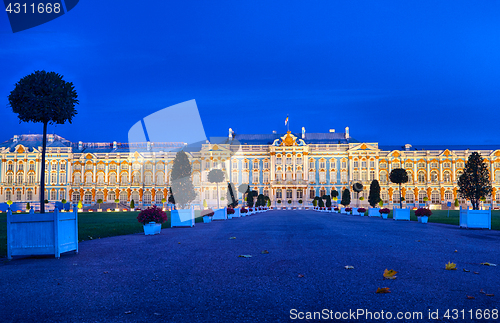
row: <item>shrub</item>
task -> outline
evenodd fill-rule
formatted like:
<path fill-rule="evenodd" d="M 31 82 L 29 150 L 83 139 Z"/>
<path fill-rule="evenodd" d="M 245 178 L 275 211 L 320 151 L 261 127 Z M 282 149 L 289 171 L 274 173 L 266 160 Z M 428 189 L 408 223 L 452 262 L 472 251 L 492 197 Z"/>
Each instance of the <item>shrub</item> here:
<path fill-rule="evenodd" d="M 167 214 L 161 208 L 157 208 L 155 204 L 153 207 L 149 207 L 144 210 L 141 211 L 137 217 L 138 222 L 142 223 L 144 225 L 150 222 L 162 223 L 166 221 L 167 221 Z"/>
<path fill-rule="evenodd" d="M 298 203 L 301 204 L 303 203 L 303 200 L 299 199 L 301 200 L 298 200 Z"/>
<path fill-rule="evenodd" d="M 312 202 L 313 206 L 316 207 L 317 205 L 317 201 L 315 198 Z"/>
<path fill-rule="evenodd" d="M 288 204 L 291 204 L 293 202 L 290 200 L 288 200 Z"/>
<path fill-rule="evenodd" d="M 132 199 L 130 204 L 130 208 L 135 208 L 135 204 L 133 199 Z"/>
<path fill-rule="evenodd" d="M 232 208 L 227 208 L 227 214 L 235 214 L 235 210 Z"/>
<path fill-rule="evenodd" d="M 430 209 L 424 208 L 420 208 L 416 210 L 415 213 L 416 216 L 428 216 L 428 217 L 432 215 L 432 211 Z"/>
<path fill-rule="evenodd" d="M 390 212 L 391 211 L 387 208 L 383 208 L 379 210 L 379 213 L 382 214 L 389 214 Z"/>
<path fill-rule="evenodd" d="M 281 200 L 278 199 L 277 202 L 279 204 L 281 204 Z"/>
<path fill-rule="evenodd" d="M 366 209 L 364 208 L 358 208 L 357 212 L 358 211 L 360 213 L 365 213 L 366 211 Z"/>

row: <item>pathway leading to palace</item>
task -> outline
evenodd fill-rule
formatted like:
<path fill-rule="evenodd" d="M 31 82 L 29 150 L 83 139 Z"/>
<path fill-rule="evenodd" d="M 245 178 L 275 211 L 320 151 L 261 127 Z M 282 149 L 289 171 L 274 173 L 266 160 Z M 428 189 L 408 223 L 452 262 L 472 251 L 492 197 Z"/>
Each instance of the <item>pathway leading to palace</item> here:
<path fill-rule="evenodd" d="M 291 322 L 290 311 L 311 312 L 326 309 L 336 312 L 346 312 L 364 309 L 374 312 L 391 312 L 395 319 L 397 312 L 423 312 L 424 322 L 428 322 L 427 314 L 438 309 L 441 319 L 446 309 L 470 310 L 498 308 L 500 296 L 500 231 L 468 230 L 449 225 L 412 223 L 310 211 L 271 211 L 246 217 L 197 225 L 190 229 L 167 229 L 157 236 L 131 235 L 81 242 L 79 254 L 64 254 L 61 258 L 17 259 L 0 265 L 0 320 L 4 322 L 45 321 L 78 322 Z M 384 280 L 382 274 L 386 268 L 398 271 L 396 280 Z M 443 269 L 448 261 L 456 263 L 458 270 L 450 271 Z M 375 294 L 378 287 L 390 287 L 391 294 Z M 498 267 L 479 265 L 483 262 L 495 263 Z M 419 320 L 399 320 L 398 322 L 419 322 Z M 496 296 L 485 296 L 480 289 Z M 250 259 L 238 255 L 253 255 Z M 355 269 L 344 269 L 347 264 Z M 464 321 L 442 319 L 451 322 Z"/>

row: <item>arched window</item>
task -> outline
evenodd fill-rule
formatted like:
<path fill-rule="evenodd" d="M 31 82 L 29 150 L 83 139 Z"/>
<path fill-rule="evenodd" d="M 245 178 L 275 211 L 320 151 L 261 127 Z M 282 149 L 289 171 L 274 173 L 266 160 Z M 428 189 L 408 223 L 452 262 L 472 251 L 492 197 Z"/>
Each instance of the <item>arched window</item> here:
<path fill-rule="evenodd" d="M 33 199 L 33 192 L 32 190 L 28 190 L 27 193 L 27 199 L 28 201 L 32 201 Z"/>
<path fill-rule="evenodd" d="M 419 204 L 420 203 L 425 203 L 424 198 L 428 196 L 427 195 L 426 191 L 422 190 L 421 190 L 418 195 Z"/>
<path fill-rule="evenodd" d="M 382 190 L 384 191 L 381 191 L 381 199 L 382 199 L 384 203 L 388 203 L 389 199 L 389 196 L 387 191 L 386 190 Z"/>
<path fill-rule="evenodd" d="M 134 200 L 134 203 L 138 203 L 140 201 L 139 192 L 137 191 L 133 191 L 131 195 L 131 199 Z"/>
<path fill-rule="evenodd" d="M 156 192 L 155 199 L 155 204 L 160 205 L 164 204 L 162 203 L 163 195 L 161 192 L 160 192 Z M 199 201 L 199 196 L 197 198 Z M 198 192 L 197 194 L 199 194 Z"/>
<path fill-rule="evenodd" d="M 152 183 L 152 174 L 148 172 L 148 173 L 145 174 L 145 184 L 147 185 L 151 185 Z"/>
<path fill-rule="evenodd" d="M 432 190 L 431 197 L 431 203 L 434 204 L 439 204 L 441 202 L 440 199 L 440 195 L 438 191 L 434 190 L 433 192 Z"/>
<path fill-rule="evenodd" d="M 104 175 L 103 173 L 99 173 L 98 175 L 97 184 L 99 185 L 103 185 L 104 183 Z"/>
<path fill-rule="evenodd" d="M 431 174 L 431 183 L 437 183 L 438 181 L 438 173 L 436 171 L 432 171 Z"/>
<path fill-rule="evenodd" d="M 276 197 L 277 199 L 281 199 L 282 197 L 282 191 L 281 189 L 277 189 L 276 192 Z"/>
<path fill-rule="evenodd" d="M 451 182 L 451 178 L 450 173 L 449 171 L 445 171 L 443 174 L 443 180 L 445 183 L 449 183 Z"/>
<path fill-rule="evenodd" d="M 196 185 L 200 185 L 200 175 L 199 173 L 195 173 L 193 176 L 193 184 Z"/>
<path fill-rule="evenodd" d="M 400 203 L 400 195 L 399 190 L 394 190 L 392 195 L 392 199 L 393 203 Z"/>
<path fill-rule="evenodd" d="M 303 197 L 303 190 L 301 189 L 297 189 L 296 193 L 297 197 L 297 199 L 302 199 Z"/>
<path fill-rule="evenodd" d="M 121 176 L 121 184 L 127 184 L 128 182 L 128 175 L 127 173 L 123 173 Z M 120 196 L 120 200 L 121 202 L 121 198 Z"/>
<path fill-rule="evenodd" d="M 102 199 L 104 202 L 104 193 L 101 191 L 97 191 L 96 194 L 96 203 L 97 201 L 97 200 Z"/>
<path fill-rule="evenodd" d="M 495 196 L 496 203 L 500 203 L 500 191 L 498 191 Z"/>
<path fill-rule="evenodd" d="M 445 200 L 448 201 L 453 201 L 453 195 L 452 191 L 448 190 L 446 190 L 444 196 Z"/>
<path fill-rule="evenodd" d="M 410 203 L 410 204 L 415 202 L 414 199 L 414 192 L 410 191 L 407 191 L 405 195 L 405 199 L 406 203 Z"/>
<path fill-rule="evenodd" d="M 22 194 L 21 190 L 17 190 L 16 193 L 16 199 L 17 201 L 21 201 L 22 199 Z"/>
<path fill-rule="evenodd" d="M 408 180 L 408 182 L 410 185 L 413 181 L 413 174 L 412 172 L 407 170 Z"/>
<path fill-rule="evenodd" d="M 291 189 L 287 189 L 286 192 L 286 197 L 287 199 L 291 199 L 292 197 L 292 191 Z"/>
<path fill-rule="evenodd" d="M 82 203 L 87 204 L 91 204 L 92 202 L 92 193 L 90 192 L 86 192 L 84 195 L 84 202 Z"/>
<path fill-rule="evenodd" d="M 380 173 L 380 181 L 382 184 L 386 184 L 387 182 L 387 173 L 384 171 Z"/>
<path fill-rule="evenodd" d="M 425 183 L 426 183 L 425 172 L 421 171 L 418 174 L 418 183 L 422 184 Z"/>
<path fill-rule="evenodd" d="M 164 173 L 162 172 L 157 172 L 156 177 L 156 185 L 163 185 L 164 183 Z"/>
<path fill-rule="evenodd" d="M 78 192 L 73 192 L 72 198 L 72 202 L 75 204 L 79 202 L 80 200 L 80 193 Z"/>
<path fill-rule="evenodd" d="M 91 184 L 92 182 L 92 175 L 91 173 L 87 173 L 85 176 L 85 183 L 87 184 Z"/>
<path fill-rule="evenodd" d="M 109 184 L 112 185 L 116 185 L 116 175 L 115 173 L 111 173 L 109 177 Z"/>
<path fill-rule="evenodd" d="M 133 174 L 133 184 L 135 184 L 136 185 L 140 183 L 140 173 L 137 172 Z"/>
<path fill-rule="evenodd" d="M 126 203 L 128 199 L 128 195 L 127 191 L 121 191 L 119 197 L 120 202 L 122 203 Z"/>
<path fill-rule="evenodd" d="M 497 184 L 500 183 L 500 171 L 498 170 L 496 171 L 495 172 L 495 181 Z"/>
<path fill-rule="evenodd" d="M 146 190 L 143 194 L 143 203 L 148 205 L 151 204 L 152 198 L 151 192 L 147 191 Z"/>
<path fill-rule="evenodd" d="M 116 196 L 115 191 L 110 191 L 108 194 L 108 201 L 110 202 L 114 202 L 116 198 Z"/>

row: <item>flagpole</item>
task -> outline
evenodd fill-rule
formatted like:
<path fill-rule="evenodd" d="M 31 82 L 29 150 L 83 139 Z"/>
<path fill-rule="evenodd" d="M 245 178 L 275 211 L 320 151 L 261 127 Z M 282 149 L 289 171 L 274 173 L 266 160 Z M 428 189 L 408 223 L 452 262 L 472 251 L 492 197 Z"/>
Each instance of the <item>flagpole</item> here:
<path fill-rule="evenodd" d="M 287 113 L 287 133 L 289 130 L 289 116 Z"/>

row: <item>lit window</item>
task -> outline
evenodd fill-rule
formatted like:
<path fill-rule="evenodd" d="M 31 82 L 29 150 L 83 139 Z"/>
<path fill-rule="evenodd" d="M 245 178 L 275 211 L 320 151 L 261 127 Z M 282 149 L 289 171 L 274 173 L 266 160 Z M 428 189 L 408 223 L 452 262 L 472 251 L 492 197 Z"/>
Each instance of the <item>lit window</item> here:
<path fill-rule="evenodd" d="M 359 166 L 359 164 L 357 160 L 356 159 L 353 163 L 353 167 L 356 168 L 360 167 Z"/>

